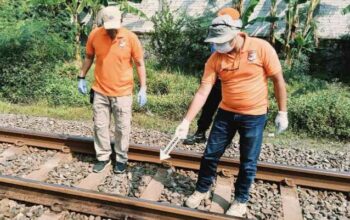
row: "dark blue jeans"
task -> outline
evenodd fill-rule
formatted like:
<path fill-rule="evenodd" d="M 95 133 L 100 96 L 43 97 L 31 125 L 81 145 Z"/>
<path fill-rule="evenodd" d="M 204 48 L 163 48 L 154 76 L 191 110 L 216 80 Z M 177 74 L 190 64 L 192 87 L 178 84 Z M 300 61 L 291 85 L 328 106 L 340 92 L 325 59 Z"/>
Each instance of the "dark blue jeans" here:
<path fill-rule="evenodd" d="M 257 161 L 260 155 L 263 133 L 267 118 L 266 114 L 257 116 L 251 115 L 244 115 L 219 109 L 212 127 L 204 154 L 201 160 L 200 169 L 196 189 L 200 192 L 207 192 L 211 186 L 216 176 L 216 172 L 219 160 L 225 151 L 226 147 L 229 146 L 236 132 L 238 131 L 240 138 L 240 165 L 238 177 L 235 183 L 235 200 L 245 204 L 249 199 L 249 189 L 254 180 L 257 169 Z"/>

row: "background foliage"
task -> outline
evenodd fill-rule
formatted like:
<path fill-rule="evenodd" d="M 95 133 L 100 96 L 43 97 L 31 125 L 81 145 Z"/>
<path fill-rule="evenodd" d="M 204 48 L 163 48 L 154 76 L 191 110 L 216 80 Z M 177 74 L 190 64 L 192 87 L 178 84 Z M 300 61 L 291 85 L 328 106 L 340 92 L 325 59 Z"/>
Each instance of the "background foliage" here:
<path fill-rule="evenodd" d="M 3 98 L 14 103 L 27 103 L 39 100 L 47 96 L 51 101 L 50 97 L 55 95 L 48 87 L 54 75 L 53 70 L 62 63 L 73 58 L 73 50 L 72 41 L 73 39 L 72 28 L 69 24 L 69 16 L 61 11 L 61 4 L 54 7 L 47 7 L 40 5 L 37 7 L 31 4 L 27 5 L 24 1 L 15 2 L 9 1 L 0 4 L 0 9 L 3 13 L 0 16 L 0 80 L 0 93 Z M 58 78 L 55 84 L 61 84 L 60 78 Z"/>
<path fill-rule="evenodd" d="M 0 8 L 0 99 L 7 102 L 25 104 L 46 103 L 51 106 L 89 106 L 88 97 L 78 94 L 76 86 L 76 77 L 79 67 L 76 62 L 77 26 L 72 20 L 72 13 L 65 1 L 23 0 L 15 1 L 1 0 Z M 207 28 L 214 14 L 209 13 L 202 17 L 193 18 L 186 16 L 181 12 L 176 12 L 182 16 L 176 16 L 166 6 L 163 11 L 158 13 L 151 19 L 155 24 L 155 32 L 151 34 L 149 51 L 154 55 L 152 59 L 147 60 L 147 65 L 149 101 L 146 108 L 139 109 L 136 104 L 133 110 L 167 120 L 181 120 L 198 86 L 205 61 L 210 54 L 209 45 L 202 42 L 207 34 Z M 340 83 L 317 79 L 310 75 L 310 63 L 308 58 L 316 45 L 312 34 L 309 30 L 313 28 L 312 22 L 306 22 L 301 30 L 294 32 L 295 38 L 288 38 L 289 46 L 293 52 L 291 58 L 282 53 L 284 66 L 284 74 L 288 84 L 290 129 L 297 133 L 301 132 L 318 137 L 328 137 L 340 139 L 350 139 L 350 96 L 349 87 Z M 272 85 L 270 85 L 270 115 L 269 126 L 273 126 L 273 120 L 277 111 Z M 285 46 L 288 33 L 278 39 Z M 246 12 L 247 25 L 252 22 L 249 18 L 250 13 Z M 125 10 L 135 10 L 127 7 L 125 1 L 118 1 L 125 5 Z M 295 18 L 298 14 L 290 8 L 290 12 Z M 89 86 L 92 81 L 92 73 L 89 73 Z M 292 58 L 293 62 L 284 62 L 284 60 Z M 273 23 L 277 18 L 266 19 Z M 294 26 L 293 20 L 289 25 Z M 270 36 L 271 41 L 275 36 Z"/>
<path fill-rule="evenodd" d="M 154 31 L 151 35 L 150 50 L 157 58 L 158 64 L 164 67 L 169 68 L 185 70 L 190 72 L 197 73 L 201 70 L 205 61 L 210 55 L 209 45 L 203 41 L 207 35 L 207 31 L 214 14 L 208 12 L 204 16 L 195 18 L 187 16 L 184 12 L 177 12 L 181 15 L 177 15 L 171 12 L 169 6 L 165 5 L 162 11 L 156 13 L 151 19 L 154 24 Z"/>

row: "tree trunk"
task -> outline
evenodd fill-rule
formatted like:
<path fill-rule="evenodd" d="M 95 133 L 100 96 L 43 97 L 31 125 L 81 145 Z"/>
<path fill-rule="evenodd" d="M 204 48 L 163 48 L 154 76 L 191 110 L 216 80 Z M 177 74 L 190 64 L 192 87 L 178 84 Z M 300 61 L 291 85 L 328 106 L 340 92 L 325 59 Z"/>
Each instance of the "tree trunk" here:
<path fill-rule="evenodd" d="M 76 61 L 80 66 L 81 62 L 81 54 L 80 47 L 81 49 L 80 44 L 80 27 L 78 19 L 78 15 L 77 13 L 73 15 L 74 23 L 76 28 L 75 41 L 75 57 Z"/>
<path fill-rule="evenodd" d="M 275 45 L 275 36 L 276 22 L 272 22 L 270 26 L 270 35 L 269 40 L 274 47 Z M 276 0 L 271 0 L 270 15 L 270 16 L 275 17 L 276 15 L 276 9 L 277 7 Z"/>
<path fill-rule="evenodd" d="M 313 17 L 313 15 L 314 11 L 319 4 L 320 2 L 320 0 L 311 0 L 310 3 L 307 14 L 307 18 L 304 28 L 303 32 L 303 36 L 307 36 L 306 35 L 310 27 Z"/>

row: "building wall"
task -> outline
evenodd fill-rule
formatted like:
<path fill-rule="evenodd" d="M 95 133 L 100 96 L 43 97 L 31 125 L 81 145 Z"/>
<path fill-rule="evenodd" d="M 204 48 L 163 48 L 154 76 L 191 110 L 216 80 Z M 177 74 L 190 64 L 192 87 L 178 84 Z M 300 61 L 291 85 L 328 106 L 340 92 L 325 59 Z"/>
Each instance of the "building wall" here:
<path fill-rule="evenodd" d="M 350 34 L 350 14 L 344 15 L 341 14 L 341 10 L 350 4 L 350 0 L 321 0 L 320 5 L 315 14 L 318 30 L 317 31 L 318 36 L 323 39 L 339 39 L 346 35 Z M 199 16 L 203 14 L 207 11 L 211 11 L 215 12 L 222 7 L 227 7 L 232 5 L 233 0 L 214 0 L 210 1 L 206 0 L 165 0 L 170 6 L 171 10 L 178 14 L 182 11 L 186 12 L 189 16 Z M 152 22 L 131 14 L 127 14 L 123 20 L 123 24 L 127 27 L 136 32 L 142 33 L 146 33 L 153 30 L 153 26 Z M 148 18 L 152 17 L 156 12 L 161 10 L 162 6 L 162 0 L 142 0 L 142 3 L 129 3 L 131 4 L 145 13 Z M 267 36 L 269 29 L 269 23 L 257 23 L 247 27 L 247 31 L 252 35 L 257 36 Z M 265 16 L 269 15 L 270 7 L 270 0 L 261 0 L 251 17 L 252 19 L 258 16 Z M 277 0 L 277 15 L 284 18 L 285 14 L 286 5 L 283 0 Z M 284 19 L 277 23 L 277 32 L 283 32 L 285 25 Z M 248 4 L 249 0 L 245 0 L 244 3 L 245 7 Z"/>

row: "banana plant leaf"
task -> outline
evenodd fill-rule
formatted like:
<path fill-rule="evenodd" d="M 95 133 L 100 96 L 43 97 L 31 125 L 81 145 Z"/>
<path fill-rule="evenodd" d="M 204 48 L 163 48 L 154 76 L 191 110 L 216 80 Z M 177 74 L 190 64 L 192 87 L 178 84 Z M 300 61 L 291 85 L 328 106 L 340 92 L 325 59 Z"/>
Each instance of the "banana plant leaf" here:
<path fill-rule="evenodd" d="M 347 7 L 342 10 L 342 14 L 344 15 L 350 13 L 350 5 L 347 6 Z"/>
<path fill-rule="evenodd" d="M 253 12 L 255 8 L 259 2 L 261 0 L 250 0 L 249 3 L 249 4 L 246 9 L 243 13 L 241 19 L 242 19 L 243 27 L 247 25 L 248 24 L 249 18 Z"/>
<path fill-rule="evenodd" d="M 149 20 L 149 19 L 145 13 L 144 13 L 140 10 L 132 6 L 126 1 L 122 1 L 118 4 L 120 5 L 120 10 L 124 12 L 129 13 L 136 15 L 137 15 L 148 20 Z"/>

